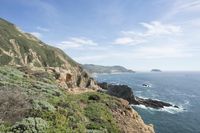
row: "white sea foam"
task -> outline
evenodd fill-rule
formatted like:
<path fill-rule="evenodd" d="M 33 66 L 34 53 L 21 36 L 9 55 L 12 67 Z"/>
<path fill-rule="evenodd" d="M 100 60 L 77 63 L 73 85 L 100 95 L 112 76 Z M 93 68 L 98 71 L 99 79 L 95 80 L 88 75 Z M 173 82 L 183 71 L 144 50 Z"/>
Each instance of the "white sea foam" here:
<path fill-rule="evenodd" d="M 184 105 L 189 105 L 191 103 L 187 100 L 184 100 Z"/>
<path fill-rule="evenodd" d="M 167 112 L 173 114 L 179 113 L 185 111 L 187 111 L 181 106 L 178 107 L 180 108 L 173 107 L 173 106 L 161 108 L 162 109 L 156 109 L 149 107 L 144 106 L 146 105 L 130 105 L 133 107 L 137 107 L 143 109 L 145 109 L 151 111 L 156 111 Z"/>
<path fill-rule="evenodd" d="M 187 111 L 183 109 L 185 108 L 180 107 L 178 108 L 174 107 L 170 106 L 172 107 L 165 107 L 161 109 L 158 110 L 163 111 L 173 114 L 181 112 L 185 111 Z"/>
<path fill-rule="evenodd" d="M 97 78 L 98 76 L 98 74 L 97 73 L 93 73 L 92 75 L 91 73 L 91 77 Z"/>

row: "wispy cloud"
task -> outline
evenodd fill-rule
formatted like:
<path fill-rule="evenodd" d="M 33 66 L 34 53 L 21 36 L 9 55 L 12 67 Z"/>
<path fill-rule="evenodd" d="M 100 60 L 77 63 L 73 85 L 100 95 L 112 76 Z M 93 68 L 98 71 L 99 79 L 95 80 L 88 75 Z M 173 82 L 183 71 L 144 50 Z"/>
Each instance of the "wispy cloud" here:
<path fill-rule="evenodd" d="M 61 42 L 61 43 L 55 45 L 58 47 L 64 50 L 70 48 L 78 48 L 88 46 L 86 47 L 91 46 L 97 46 L 98 44 L 92 40 L 84 37 L 72 37 L 66 40 Z"/>
<path fill-rule="evenodd" d="M 171 24 L 162 24 L 161 22 L 157 21 L 153 21 L 149 23 L 144 23 L 144 22 L 140 24 L 143 26 L 147 29 L 146 33 L 143 33 L 144 36 L 148 36 L 163 35 L 170 35 L 174 34 L 173 35 L 181 32 L 181 28 L 180 26 L 176 26 Z"/>
<path fill-rule="evenodd" d="M 139 44 L 145 42 L 146 42 L 146 41 L 142 39 L 135 36 L 136 37 L 131 36 L 133 37 L 127 36 L 128 37 L 124 36 L 126 37 L 121 37 L 116 39 L 113 43 L 115 44 L 124 45 L 134 45 Z"/>
<path fill-rule="evenodd" d="M 146 42 L 148 42 L 149 38 L 153 37 L 153 38 L 161 36 L 165 36 L 176 35 L 182 32 L 181 27 L 179 26 L 174 25 L 170 24 L 164 24 L 158 21 L 151 21 L 153 22 L 146 23 L 144 22 L 140 23 L 145 29 L 145 31 L 144 32 L 126 31 L 122 31 L 122 37 L 120 37 L 114 40 L 113 44 L 130 45 L 134 45 Z"/>
<path fill-rule="evenodd" d="M 171 9 L 167 12 L 168 13 L 162 16 L 165 16 L 161 19 L 167 20 L 165 19 L 170 19 L 172 18 L 173 20 L 174 16 L 176 16 L 178 14 L 182 13 L 195 12 L 200 11 L 200 1 L 198 0 L 177 0 L 175 1 L 173 0 Z"/>
<path fill-rule="evenodd" d="M 179 1 L 175 2 L 174 7 L 174 11 L 172 12 L 177 13 L 187 11 L 198 11 L 196 10 L 200 11 L 200 1 L 198 0 L 188 0 L 182 1 L 184 0 L 177 0 Z"/>

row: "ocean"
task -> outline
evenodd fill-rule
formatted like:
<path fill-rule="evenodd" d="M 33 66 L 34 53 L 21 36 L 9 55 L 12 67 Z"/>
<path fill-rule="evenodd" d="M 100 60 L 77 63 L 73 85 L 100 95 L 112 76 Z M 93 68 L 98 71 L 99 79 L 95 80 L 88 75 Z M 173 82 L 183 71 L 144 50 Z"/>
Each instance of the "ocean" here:
<path fill-rule="evenodd" d="M 177 105 L 181 108 L 177 109 L 172 107 L 156 110 L 158 109 L 147 108 L 143 106 L 132 106 L 141 116 L 146 124 L 150 123 L 154 125 L 154 130 L 155 128 L 156 133 L 200 133 L 200 72 L 149 72 L 143 73 L 138 72 L 138 73 L 114 74 L 99 74 L 95 76 L 95 79 L 100 82 L 106 82 L 116 84 L 123 84 L 127 85 L 133 89 L 134 95 L 145 98 L 155 99 L 171 103 L 172 104 Z M 143 84 L 147 84 L 148 86 L 144 88 Z"/>

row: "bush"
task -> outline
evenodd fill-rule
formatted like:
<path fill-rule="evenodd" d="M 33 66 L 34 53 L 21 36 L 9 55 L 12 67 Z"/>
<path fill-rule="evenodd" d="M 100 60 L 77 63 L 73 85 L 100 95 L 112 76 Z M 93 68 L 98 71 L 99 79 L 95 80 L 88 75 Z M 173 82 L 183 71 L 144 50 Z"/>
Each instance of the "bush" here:
<path fill-rule="evenodd" d="M 40 118 L 36 118 L 31 117 L 27 118 L 26 118 L 21 121 L 22 122 L 17 122 L 11 129 L 12 132 L 19 133 L 45 133 L 49 127 L 47 122 L 44 120 Z"/>
<path fill-rule="evenodd" d="M 101 98 L 97 95 L 90 95 L 88 99 L 91 100 L 99 101 L 100 99 Z"/>
<path fill-rule="evenodd" d="M 37 100 L 33 100 L 35 101 L 32 101 L 34 111 L 35 110 L 44 110 L 48 111 L 53 112 L 56 110 L 53 105 L 52 105 L 49 103 L 45 101 Z"/>
<path fill-rule="evenodd" d="M 4 87 L 0 87 L 0 117 L 3 121 L 13 123 L 19 120 L 20 120 L 25 117 L 27 113 L 30 108 L 30 105 L 29 100 L 27 96 L 21 92 L 19 88 L 12 88 L 11 86 L 8 88 Z"/>

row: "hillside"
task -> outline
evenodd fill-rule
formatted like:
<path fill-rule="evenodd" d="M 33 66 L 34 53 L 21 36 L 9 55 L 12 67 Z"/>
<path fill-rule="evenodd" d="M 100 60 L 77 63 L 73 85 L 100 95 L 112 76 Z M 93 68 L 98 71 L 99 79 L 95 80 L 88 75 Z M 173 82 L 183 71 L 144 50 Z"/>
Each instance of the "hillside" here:
<path fill-rule="evenodd" d="M 133 73 L 134 71 L 124 68 L 126 67 L 118 66 L 105 66 L 97 65 L 89 64 L 85 64 L 81 66 L 87 71 L 87 72 L 92 74 L 93 73 L 124 73 L 129 72 Z"/>
<path fill-rule="evenodd" d="M 85 87 L 94 88 L 96 87 L 94 81 L 88 75 L 79 65 L 78 63 L 77 63 L 68 56 L 61 50 L 57 48 L 48 45 L 44 43 L 32 35 L 21 31 L 14 25 L 6 20 L 0 19 L 0 45 L 1 43 L 0 50 L 0 65 L 23 66 L 27 66 L 33 68 L 37 68 L 44 69 L 48 71 L 52 71 L 58 76 L 56 77 L 61 83 L 61 85 L 63 85 L 67 88 L 80 87 L 84 88 Z"/>
<path fill-rule="evenodd" d="M 83 133 L 150 133 L 154 132 L 152 125 L 146 125 L 136 111 L 129 107 L 129 103 L 125 100 L 114 97 L 97 91 L 100 88 L 93 79 L 88 76 L 87 72 L 84 71 L 79 64 L 74 61 L 62 51 L 46 44 L 29 34 L 22 32 L 14 25 L 0 18 L 0 99 L 0 132 L 5 133 Z"/>

